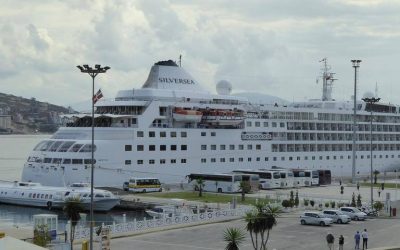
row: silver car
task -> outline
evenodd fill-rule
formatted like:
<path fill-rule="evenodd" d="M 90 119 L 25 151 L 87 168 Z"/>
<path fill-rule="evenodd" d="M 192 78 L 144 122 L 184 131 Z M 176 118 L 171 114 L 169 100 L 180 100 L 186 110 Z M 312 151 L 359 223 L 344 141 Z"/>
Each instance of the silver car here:
<path fill-rule="evenodd" d="M 367 215 L 366 213 L 362 212 L 358 209 L 354 207 L 341 207 L 339 210 L 343 213 L 351 217 L 352 220 L 365 220 Z"/>
<path fill-rule="evenodd" d="M 330 218 L 325 217 L 322 213 L 316 212 L 304 212 L 300 217 L 300 222 L 302 225 L 311 224 L 323 226 L 325 226 L 329 225 L 333 223 L 333 220 Z"/>
<path fill-rule="evenodd" d="M 348 223 L 351 221 L 351 217 L 345 214 L 338 210 L 324 210 L 322 213 L 327 217 L 332 219 L 334 222 L 339 224 Z"/>

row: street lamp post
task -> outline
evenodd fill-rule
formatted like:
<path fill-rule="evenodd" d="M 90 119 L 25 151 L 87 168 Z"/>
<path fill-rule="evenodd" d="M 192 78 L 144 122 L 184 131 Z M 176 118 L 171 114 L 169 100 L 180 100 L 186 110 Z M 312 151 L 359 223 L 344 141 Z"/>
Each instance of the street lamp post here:
<path fill-rule="evenodd" d="M 373 207 L 373 141 L 372 134 L 373 114 L 373 104 L 379 102 L 380 98 L 370 97 L 366 97 L 362 99 L 362 100 L 369 105 L 370 113 L 370 174 L 371 194 L 371 207 Z M 368 107 L 368 105 L 366 109 L 367 111 Z"/>
<path fill-rule="evenodd" d="M 91 136 L 91 191 L 90 213 L 90 250 L 93 250 L 93 222 L 94 224 L 93 215 L 93 203 L 94 175 L 94 86 L 95 78 L 98 74 L 102 73 L 106 73 L 107 70 L 111 68 L 107 66 L 103 67 L 102 66 L 98 64 L 96 64 L 94 69 L 86 64 L 82 66 L 78 65 L 77 68 L 79 68 L 82 73 L 86 73 L 91 76 L 92 80 L 92 109 Z"/>
<path fill-rule="evenodd" d="M 352 183 L 355 184 L 356 182 L 356 176 L 355 178 L 356 172 L 356 125 L 357 127 L 356 120 L 356 116 L 357 104 L 356 106 L 357 99 L 357 95 L 356 97 L 357 91 L 357 75 L 358 69 L 360 65 L 361 60 L 351 60 L 352 64 L 352 66 L 354 69 L 354 97 L 353 120 L 353 130 L 352 157 Z"/>

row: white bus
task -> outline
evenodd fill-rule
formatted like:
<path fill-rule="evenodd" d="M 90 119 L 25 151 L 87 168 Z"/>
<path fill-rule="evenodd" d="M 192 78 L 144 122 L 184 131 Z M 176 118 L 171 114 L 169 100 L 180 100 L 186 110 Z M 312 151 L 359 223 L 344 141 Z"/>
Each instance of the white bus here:
<path fill-rule="evenodd" d="M 279 172 L 281 181 L 281 188 L 293 188 L 294 186 L 294 175 L 292 171 L 290 170 L 284 169 L 280 169 L 275 171 Z"/>
<path fill-rule="evenodd" d="M 195 190 L 198 190 L 197 183 L 197 179 L 202 179 L 204 183 L 203 191 L 209 192 L 228 193 L 233 193 L 240 192 L 240 183 L 242 180 L 242 176 L 236 173 L 228 174 L 217 174 L 219 173 L 211 174 L 207 174 L 194 173 L 187 175 L 189 183 L 193 186 Z"/>
<path fill-rule="evenodd" d="M 306 186 L 306 181 L 305 174 L 304 170 L 296 169 L 292 169 L 294 177 L 294 187 L 302 187 Z"/>
<path fill-rule="evenodd" d="M 144 192 L 142 193 L 149 192 L 161 192 L 162 190 L 161 184 L 158 178 L 130 178 L 128 186 L 128 190 L 134 192 Z"/>
<path fill-rule="evenodd" d="M 253 174 L 257 174 L 259 177 L 259 185 L 260 189 L 270 189 L 279 188 L 281 184 L 280 183 L 280 176 L 279 172 L 277 172 L 269 170 L 235 170 L 232 172 L 238 173 Z"/>

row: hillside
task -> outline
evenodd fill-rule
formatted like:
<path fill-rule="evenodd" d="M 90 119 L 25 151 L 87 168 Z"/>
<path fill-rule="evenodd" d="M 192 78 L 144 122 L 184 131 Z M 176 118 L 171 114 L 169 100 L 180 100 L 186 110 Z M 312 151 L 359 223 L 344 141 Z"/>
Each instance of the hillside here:
<path fill-rule="evenodd" d="M 59 115 L 69 113 L 73 110 L 60 106 L 38 101 L 34 98 L 29 99 L 6 94 L 0 92 L 0 133 L 13 133 L 17 134 L 36 133 L 51 133 L 56 131 L 60 123 L 60 119 Z"/>

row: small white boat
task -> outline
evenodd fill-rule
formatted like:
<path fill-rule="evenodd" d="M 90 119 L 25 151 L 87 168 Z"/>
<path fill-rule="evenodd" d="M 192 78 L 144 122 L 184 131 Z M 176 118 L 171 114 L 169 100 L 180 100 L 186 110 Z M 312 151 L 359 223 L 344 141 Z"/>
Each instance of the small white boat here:
<path fill-rule="evenodd" d="M 70 187 L 59 187 L 43 186 L 39 183 L 25 182 L 16 182 L 12 183 L 6 182 L 2 182 L 0 185 L 0 203 L 25 206 L 62 209 L 64 207 L 65 203 L 68 198 L 79 198 L 84 209 L 89 211 L 91 202 L 90 189 L 86 184 L 73 185 Z M 120 199 L 108 191 L 99 189 L 94 189 L 94 211 L 108 211 L 120 203 Z"/>

